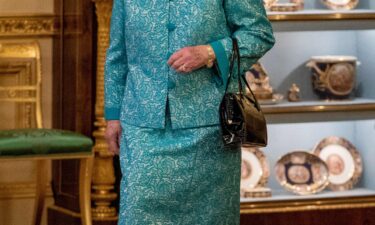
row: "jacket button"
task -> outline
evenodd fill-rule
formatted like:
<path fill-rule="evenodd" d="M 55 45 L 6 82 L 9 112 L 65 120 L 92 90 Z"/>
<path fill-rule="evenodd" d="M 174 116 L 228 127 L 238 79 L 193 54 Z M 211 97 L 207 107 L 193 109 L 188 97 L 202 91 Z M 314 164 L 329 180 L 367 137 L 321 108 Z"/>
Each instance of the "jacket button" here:
<path fill-rule="evenodd" d="M 172 23 L 168 23 L 167 26 L 168 30 L 171 31 L 175 30 L 176 26 L 176 25 Z"/>
<path fill-rule="evenodd" d="M 171 81 L 168 81 L 168 89 L 174 89 L 176 85 L 175 82 Z"/>

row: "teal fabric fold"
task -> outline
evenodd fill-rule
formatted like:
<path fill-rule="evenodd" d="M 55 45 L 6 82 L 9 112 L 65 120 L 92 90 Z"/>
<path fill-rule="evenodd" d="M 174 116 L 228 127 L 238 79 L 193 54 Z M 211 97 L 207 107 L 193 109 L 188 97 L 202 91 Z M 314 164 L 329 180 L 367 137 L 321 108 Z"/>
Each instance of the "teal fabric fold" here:
<path fill-rule="evenodd" d="M 105 107 L 104 114 L 106 120 L 119 120 L 120 118 L 120 108 L 111 108 Z"/>
<path fill-rule="evenodd" d="M 210 44 L 214 51 L 216 58 L 216 62 L 220 78 L 220 79 L 215 78 L 215 80 L 218 84 L 222 84 L 225 86 L 226 86 L 228 79 L 229 65 L 229 61 L 225 50 L 223 46 L 220 41 L 213 41 L 215 42 L 211 42 Z"/>

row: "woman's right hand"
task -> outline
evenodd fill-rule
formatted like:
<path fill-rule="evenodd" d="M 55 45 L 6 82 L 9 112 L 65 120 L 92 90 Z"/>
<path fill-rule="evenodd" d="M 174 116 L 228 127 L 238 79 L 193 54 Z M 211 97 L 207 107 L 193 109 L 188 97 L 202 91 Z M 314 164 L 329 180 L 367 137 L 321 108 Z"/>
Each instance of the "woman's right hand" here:
<path fill-rule="evenodd" d="M 112 155 L 117 155 L 119 154 L 120 144 L 121 132 L 122 132 L 121 128 L 121 124 L 119 120 L 108 120 L 107 123 L 105 135 L 105 139 L 106 139 L 108 145 L 109 151 Z"/>

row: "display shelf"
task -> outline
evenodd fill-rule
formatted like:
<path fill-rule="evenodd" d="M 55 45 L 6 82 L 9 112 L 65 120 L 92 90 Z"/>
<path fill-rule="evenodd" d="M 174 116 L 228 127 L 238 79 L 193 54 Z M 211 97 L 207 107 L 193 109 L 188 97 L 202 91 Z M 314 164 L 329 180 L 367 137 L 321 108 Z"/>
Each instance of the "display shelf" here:
<path fill-rule="evenodd" d="M 375 100 L 372 99 L 360 98 L 349 100 L 338 100 L 334 101 L 322 100 L 312 101 L 290 102 L 285 101 L 272 105 L 262 105 L 262 109 L 264 113 L 269 114 L 292 113 L 304 113 L 319 112 L 323 112 L 358 111 L 371 110 L 375 110 Z"/>
<path fill-rule="evenodd" d="M 375 174 L 373 167 L 375 160 L 373 156 L 373 147 L 375 143 L 375 139 L 372 138 L 375 134 L 374 126 L 375 120 L 332 121 L 330 117 L 328 122 L 321 122 L 285 123 L 269 124 L 269 142 L 267 147 L 262 149 L 266 157 L 269 167 L 270 176 L 266 187 L 272 189 L 272 197 L 268 198 L 241 198 L 241 211 L 243 214 L 250 213 L 290 212 L 295 211 L 318 210 L 366 207 L 375 207 L 375 182 L 373 178 Z M 331 191 L 328 187 L 322 192 L 315 194 L 302 196 L 293 194 L 284 190 L 276 178 L 275 166 L 278 160 L 285 154 L 296 150 L 301 151 L 312 152 L 315 146 L 323 139 L 331 135 L 345 138 L 351 142 L 357 149 L 361 156 L 363 164 L 363 173 L 359 181 L 352 190 L 344 191 Z"/>
<path fill-rule="evenodd" d="M 375 45 L 373 41 L 375 37 L 375 2 L 371 0 L 361 0 L 356 9 L 352 10 L 329 10 L 320 1 L 304 0 L 305 10 L 293 12 L 267 12 L 272 24 L 276 40 L 275 46 L 260 61 L 264 67 L 269 77 L 269 81 L 274 93 L 280 93 L 284 95 L 284 100 L 276 104 L 263 104 L 262 109 L 266 116 L 269 140 L 267 147 L 262 150 L 270 166 L 270 174 L 267 185 L 272 191 L 272 198 L 241 198 L 241 214 L 296 212 L 314 210 L 327 210 L 375 207 L 375 172 L 374 168 L 375 160 L 373 149 L 375 142 L 375 87 L 375 66 L 373 62 Z M 357 148 L 362 157 L 363 163 L 363 174 L 353 190 L 338 192 L 334 192 L 327 189 L 321 193 L 304 196 L 294 195 L 283 190 L 276 178 L 274 167 L 279 159 L 284 155 L 290 152 L 299 150 L 311 152 L 322 139 L 331 136 L 336 136 L 346 138 Z M 320 100 L 313 89 L 311 76 L 312 72 L 306 65 L 312 56 L 322 55 L 342 55 L 355 56 L 361 64 L 356 69 L 356 78 L 355 87 L 352 94 L 354 99 L 330 101 Z M 294 82 L 300 89 L 301 102 L 288 102 L 285 95 Z"/>
<path fill-rule="evenodd" d="M 284 191 L 273 191 L 273 196 L 269 198 L 241 198 L 241 214 L 252 213 L 259 213 L 282 212 L 299 211 L 318 210 L 335 209 L 352 208 L 375 207 L 375 191 L 370 189 L 361 188 L 357 188 L 352 190 L 339 192 L 327 191 L 314 195 L 300 196 L 291 194 Z"/>
<path fill-rule="evenodd" d="M 356 188 L 356 189 L 344 191 L 335 191 L 337 192 L 327 190 L 317 194 L 309 195 L 296 195 L 288 192 L 284 190 L 274 190 L 272 193 L 273 196 L 268 198 L 241 198 L 241 202 L 243 203 L 258 202 L 274 202 L 290 200 L 303 200 L 330 199 L 334 198 L 357 197 L 363 197 L 374 196 L 375 198 L 375 190 L 368 189 L 364 188 Z"/>
<path fill-rule="evenodd" d="M 328 10 L 311 9 L 307 10 L 303 10 L 292 12 L 267 12 L 268 17 L 272 21 L 299 21 L 320 20 L 324 21 L 329 20 L 362 20 L 375 19 L 375 10 L 360 9 L 354 10 Z"/>

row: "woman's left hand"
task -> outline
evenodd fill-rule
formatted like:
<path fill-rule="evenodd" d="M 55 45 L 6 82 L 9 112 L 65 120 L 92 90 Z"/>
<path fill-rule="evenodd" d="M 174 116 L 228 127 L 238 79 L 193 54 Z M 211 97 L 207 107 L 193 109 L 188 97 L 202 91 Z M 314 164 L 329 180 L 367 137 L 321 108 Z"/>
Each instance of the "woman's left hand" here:
<path fill-rule="evenodd" d="M 207 49 L 207 45 L 200 45 L 196 46 L 191 46 L 182 48 L 177 51 L 173 54 L 172 54 L 167 63 L 174 69 L 178 72 L 187 73 L 202 67 L 205 66 L 209 58 L 208 50 Z"/>

